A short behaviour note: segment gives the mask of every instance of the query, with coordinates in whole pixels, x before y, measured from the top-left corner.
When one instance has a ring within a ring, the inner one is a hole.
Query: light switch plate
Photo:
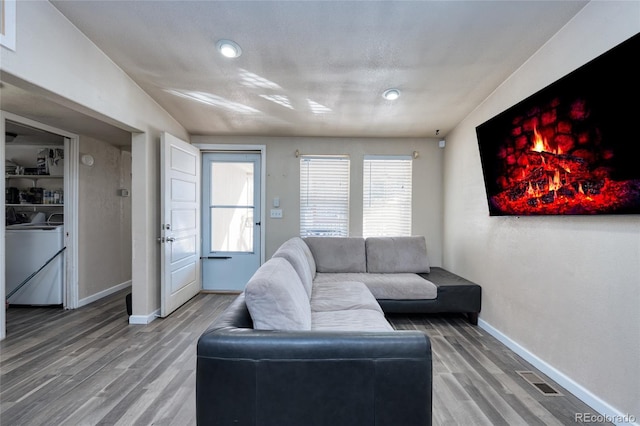
[[[270,212],[270,217],[273,218],[281,218],[283,217],[283,213],[282,209],[271,209]]]

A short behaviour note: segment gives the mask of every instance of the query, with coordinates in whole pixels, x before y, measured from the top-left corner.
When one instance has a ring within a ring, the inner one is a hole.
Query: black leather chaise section
[[[430,273],[420,273],[419,275],[437,285],[437,299],[401,300],[377,299],[380,305],[385,313],[396,313],[400,314],[415,313],[465,313],[472,324],[477,325],[479,313],[481,309],[481,287],[474,283],[439,267],[430,267]]]

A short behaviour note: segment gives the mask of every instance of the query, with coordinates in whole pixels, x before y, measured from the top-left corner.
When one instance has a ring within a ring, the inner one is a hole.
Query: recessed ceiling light
[[[398,99],[400,95],[400,91],[397,89],[387,89],[382,95],[384,99],[389,100],[394,100]]]
[[[216,43],[216,47],[220,53],[224,56],[228,58],[236,58],[242,55],[242,50],[239,45],[235,42],[231,40],[227,40],[223,39],[224,40],[220,40]]]

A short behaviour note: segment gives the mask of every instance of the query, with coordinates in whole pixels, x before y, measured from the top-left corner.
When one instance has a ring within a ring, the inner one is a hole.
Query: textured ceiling
[[[53,5],[61,12],[192,134],[229,135],[388,137],[435,137],[437,129],[443,137],[571,19],[587,3],[583,1],[146,1],[53,1]],[[233,39],[242,47],[243,55],[235,59],[224,58],[215,52],[215,42],[223,38]],[[399,88],[403,94],[391,103],[380,96],[389,87]]]

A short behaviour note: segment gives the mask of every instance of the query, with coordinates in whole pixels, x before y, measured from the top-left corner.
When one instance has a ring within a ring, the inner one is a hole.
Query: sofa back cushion
[[[430,264],[427,256],[426,243],[424,236],[411,236],[409,237],[370,237],[366,239],[366,248],[367,272],[374,273],[430,273]]]
[[[316,275],[317,269],[314,257],[310,249],[303,239],[299,237],[294,237],[289,240],[291,244],[296,246],[300,248],[300,249],[304,254],[308,262],[310,271],[313,279]]]
[[[311,330],[311,311],[309,297],[302,284],[298,275],[291,264],[283,258],[271,258],[260,267],[245,286],[245,301],[254,325],[254,329],[265,330]]]
[[[326,273],[333,273],[337,272],[341,273],[352,272],[366,272],[365,240],[361,237],[307,237],[303,239],[309,247],[315,260],[316,268],[317,272]]]
[[[286,259],[293,267],[298,275],[309,298],[311,299],[313,279],[315,276],[315,261],[313,261],[313,257],[307,246],[300,237],[293,237],[281,245],[272,256],[273,258],[280,257]],[[312,265],[310,264],[309,257],[311,257]]]

